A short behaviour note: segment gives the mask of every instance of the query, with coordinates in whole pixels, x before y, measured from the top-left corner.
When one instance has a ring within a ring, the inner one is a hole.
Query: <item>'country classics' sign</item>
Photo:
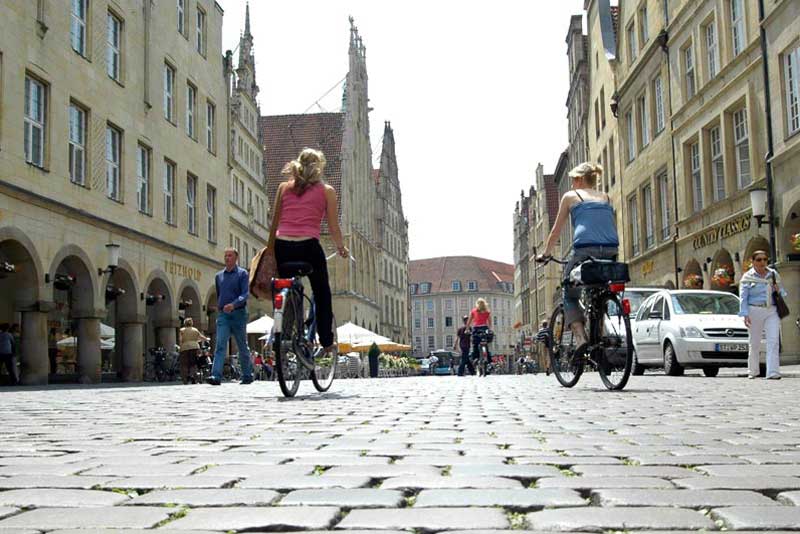
[[[167,260],[165,260],[165,271],[170,274],[181,276],[192,279],[196,281],[200,280],[202,274],[200,270],[187,265],[181,264]]]
[[[713,227],[703,232],[693,239],[693,248],[696,250],[718,242],[720,239],[724,239],[739,233],[749,230],[751,225],[751,216],[745,215],[728,222]]]

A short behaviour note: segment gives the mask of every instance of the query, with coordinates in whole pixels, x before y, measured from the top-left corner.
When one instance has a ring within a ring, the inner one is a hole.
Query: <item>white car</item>
[[[630,312],[629,316],[632,331],[635,331],[636,317],[641,304],[650,296],[660,291],[660,288],[632,287],[626,287],[622,297],[630,303]],[[620,335],[623,340],[625,328],[623,323],[615,319],[618,317],[618,310],[609,308],[605,323],[606,331],[612,333]],[[636,363],[636,355],[634,349],[634,362],[633,375],[640,375],[644,373],[644,368]]]
[[[748,351],[748,332],[742,317],[738,316],[740,299],[728,292],[695,290],[661,290],[643,302],[637,314],[633,334],[638,366],[663,368],[669,376],[681,376],[686,368],[701,368],[706,376],[712,377],[717,375],[720,367],[747,367]]]

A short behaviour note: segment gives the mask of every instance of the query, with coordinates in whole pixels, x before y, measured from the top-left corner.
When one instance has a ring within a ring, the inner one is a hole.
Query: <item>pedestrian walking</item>
[[[460,349],[461,355],[458,371],[458,376],[464,376],[465,371],[465,367],[467,367],[471,375],[475,375],[475,370],[469,354],[471,346],[470,334],[466,327],[468,316],[464,315],[462,319],[463,324],[457,331],[457,336],[456,344],[454,344],[454,350]]]
[[[5,367],[10,378],[11,385],[17,385],[19,384],[15,354],[16,350],[16,345],[14,337],[9,331],[9,323],[3,323],[0,327],[0,361]]]
[[[241,384],[251,384],[253,380],[252,367],[246,334],[246,326],[248,318],[247,307],[247,300],[249,296],[249,276],[247,271],[238,266],[239,253],[235,248],[225,248],[224,257],[225,268],[215,275],[215,284],[218,297],[218,313],[216,327],[216,346],[211,375],[206,382],[212,385],[221,385],[228,344],[231,336],[235,339],[238,349],[238,354],[241,370]]]
[[[755,379],[760,373],[759,363],[763,332],[766,336],[766,379],[780,379],[779,345],[780,323],[772,292],[777,290],[782,297],[788,296],[777,271],[768,267],[768,256],[765,251],[756,250],[751,257],[753,267],[744,274],[740,281],[740,294],[741,298],[739,316],[744,317],[744,321],[749,330],[748,379]]]
[[[209,339],[193,326],[193,319],[189,317],[184,320],[184,326],[179,333],[179,349],[180,373],[183,384],[196,383],[197,367],[197,363],[200,352],[200,341],[209,341]]]

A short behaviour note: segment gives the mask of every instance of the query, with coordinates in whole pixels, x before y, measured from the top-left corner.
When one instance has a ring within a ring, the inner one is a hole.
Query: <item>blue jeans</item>
[[[247,344],[246,327],[248,316],[246,308],[239,308],[230,313],[222,312],[218,314],[216,325],[216,346],[211,376],[218,380],[222,380],[223,370],[229,340],[232,335],[237,345],[242,377],[243,380],[250,380],[253,376],[253,372],[249,349]]]
[[[590,258],[601,259],[616,259],[618,252],[618,247],[591,246],[577,249],[574,250],[572,255],[568,260],[568,264],[564,267],[563,279],[568,280],[572,270],[577,264]],[[565,283],[563,286],[563,298],[565,318],[565,323],[568,326],[577,321],[585,322],[585,318],[579,304],[579,300],[582,291],[582,287],[574,287]]]

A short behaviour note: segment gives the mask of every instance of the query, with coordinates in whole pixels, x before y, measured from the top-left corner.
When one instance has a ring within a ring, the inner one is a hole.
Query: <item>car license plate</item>
[[[720,344],[716,344],[716,351],[721,352],[748,352],[749,348],[748,344],[736,343],[724,343]]]

